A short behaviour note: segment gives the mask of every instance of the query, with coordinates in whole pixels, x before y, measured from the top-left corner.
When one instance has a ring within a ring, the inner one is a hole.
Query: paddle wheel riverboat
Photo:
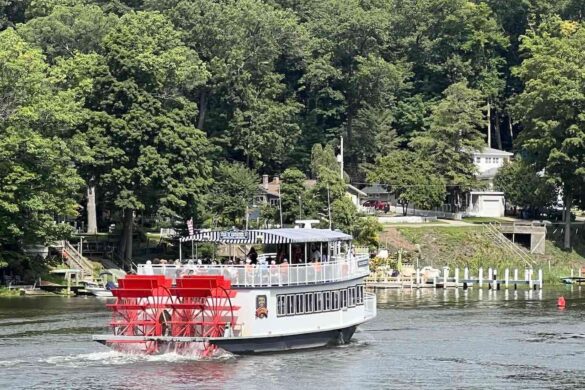
[[[231,258],[220,265],[204,265],[194,259],[174,264],[139,264],[137,275],[129,275],[119,281],[119,287],[112,291],[116,301],[108,306],[112,311],[112,335],[94,335],[94,340],[118,350],[155,354],[170,351],[179,353],[200,350],[207,356],[219,348],[234,353],[250,353],[321,347],[329,344],[349,342],[358,325],[376,317],[376,295],[364,291],[364,279],[369,273],[369,259],[367,254],[357,255],[351,253],[351,236],[340,232],[321,229],[268,229],[224,232],[206,232],[183,238],[181,242],[214,243],[232,246],[262,246],[279,250],[273,262],[271,255],[259,255],[258,264],[235,264]],[[290,265],[286,259],[294,259]]]

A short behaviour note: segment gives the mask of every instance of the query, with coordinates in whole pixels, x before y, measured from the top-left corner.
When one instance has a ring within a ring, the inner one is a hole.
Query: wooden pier
[[[532,290],[542,289],[543,285],[543,275],[542,270],[524,269],[522,275],[518,269],[511,270],[506,268],[503,273],[503,277],[499,277],[497,268],[488,268],[485,274],[483,268],[479,268],[477,276],[471,276],[468,268],[463,269],[462,274],[459,268],[455,269],[452,275],[448,267],[444,267],[441,273],[432,277],[425,277],[424,273],[419,269],[416,270],[414,275],[389,277],[383,273],[376,272],[366,279],[366,284],[368,287],[385,289],[386,288],[459,288],[466,289],[470,287],[485,288],[497,290],[503,288],[507,289],[511,288],[516,289],[521,286],[525,286]]]

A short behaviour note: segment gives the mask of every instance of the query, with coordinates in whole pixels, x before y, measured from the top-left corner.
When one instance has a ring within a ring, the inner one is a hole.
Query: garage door
[[[480,212],[482,217],[501,217],[501,205],[500,200],[492,200],[484,199],[483,202],[483,206],[481,211]]]

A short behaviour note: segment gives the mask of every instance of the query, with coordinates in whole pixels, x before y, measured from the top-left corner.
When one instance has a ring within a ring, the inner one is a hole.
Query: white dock
[[[507,268],[503,270],[503,277],[501,277],[496,268],[488,268],[486,273],[483,268],[479,268],[476,276],[471,276],[468,268],[464,268],[462,274],[459,268],[455,269],[452,275],[448,267],[444,267],[442,272],[431,278],[425,276],[420,269],[416,270],[414,275],[401,275],[393,277],[378,273],[374,273],[365,280],[368,287],[384,289],[389,288],[459,288],[466,289],[470,287],[479,288],[486,288],[496,290],[523,287],[527,287],[532,290],[542,289],[543,285],[543,273],[541,269],[537,271],[528,268],[523,270],[523,275],[516,269],[511,270]]]

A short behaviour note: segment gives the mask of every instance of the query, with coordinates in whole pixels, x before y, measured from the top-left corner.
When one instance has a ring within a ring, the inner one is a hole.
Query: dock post
[[[528,270],[527,269],[528,281],[529,289],[532,290],[533,286],[532,273],[532,269]]]
[[[449,273],[449,268],[447,267],[443,267],[443,288],[447,288],[448,277]]]
[[[543,284],[543,273],[542,269],[539,269],[538,274],[539,285],[539,289],[542,290]]]
[[[493,272],[493,279],[492,284],[493,282],[492,289],[496,290],[499,290],[499,285],[497,279],[497,269],[494,269]]]
[[[518,273],[518,269],[516,268],[514,271],[514,285],[516,290],[517,286],[517,281],[519,280],[518,277],[519,277]]]
[[[458,290],[459,284],[459,270],[457,267],[455,270],[455,288],[457,288]]]
[[[478,271],[479,272],[478,283],[479,288],[482,288],[483,280],[483,269],[481,266]]]
[[[469,271],[468,267],[465,267],[464,270],[464,280],[468,280],[469,278]]]
[[[437,284],[437,278],[435,275],[433,278],[433,286],[436,290]]]
[[[420,269],[416,269],[416,282],[417,288],[418,288],[422,287],[420,286],[421,282]]]
[[[505,285],[506,289],[508,289],[509,285],[509,270],[510,269],[506,268],[504,273]]]
[[[493,271],[491,267],[489,267],[488,270],[488,275],[487,279],[491,282],[493,278]]]

